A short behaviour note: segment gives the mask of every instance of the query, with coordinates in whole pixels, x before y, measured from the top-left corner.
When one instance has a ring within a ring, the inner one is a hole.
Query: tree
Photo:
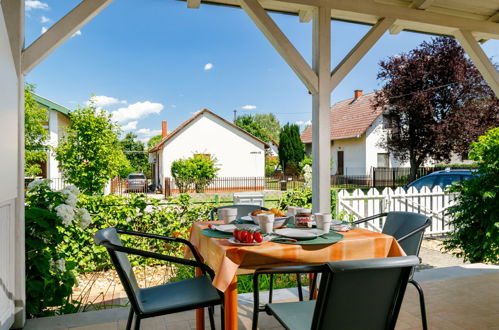
[[[118,126],[112,122],[109,114],[103,110],[98,110],[91,106],[84,108],[80,108],[70,113],[70,118],[73,124],[68,127],[66,133],[59,142],[59,146],[56,149],[56,159],[59,161],[63,176],[68,182],[74,184],[83,192],[89,194],[102,193],[104,186],[108,180],[116,176],[122,169],[131,166],[122,151],[118,138],[120,132]]]
[[[47,159],[47,144],[48,134],[47,130],[43,127],[43,122],[48,122],[48,111],[37,103],[33,97],[34,85],[26,84],[24,89],[25,101],[25,176],[31,177],[41,174],[42,170],[40,164]]]
[[[160,134],[149,139],[148,143],[147,141],[148,148],[151,148],[155,146],[161,141],[162,137],[162,135]]]
[[[171,168],[171,172],[178,188],[181,193],[187,192],[190,186],[193,184],[196,192],[203,192],[205,188],[209,185],[216,176],[219,169],[216,165],[217,160],[213,156],[204,154],[194,154],[193,157],[185,159],[179,159],[172,162]]]
[[[299,164],[304,158],[305,154],[305,149],[300,137],[300,133],[298,125],[287,123],[282,129],[280,135],[279,153],[279,157],[282,166],[285,172],[290,174],[297,171]]]
[[[458,192],[456,204],[448,210],[452,216],[450,238],[444,242],[445,248],[473,263],[482,262],[499,263],[499,164],[498,160],[499,150],[499,127],[490,130],[484,135],[480,137],[478,142],[473,143],[469,156],[478,166],[478,171],[472,179],[463,181],[451,187],[451,191]]]
[[[234,123],[237,126],[265,142],[269,142],[271,140],[279,141],[279,134],[281,129],[280,124],[274,114],[270,113],[268,114],[244,115],[237,117]]]
[[[145,151],[145,147],[143,143],[136,140],[137,135],[131,133],[127,133],[124,139],[120,140],[120,144],[123,151],[130,164],[132,171],[137,172],[145,173],[146,175],[149,174],[150,166],[147,152]]]
[[[455,40],[444,37],[438,37],[429,42],[425,42],[412,51],[393,57],[381,62],[378,78],[384,82],[383,89],[377,92],[374,106],[383,108],[385,118],[388,128],[385,141],[380,144],[401,161],[409,160],[411,169],[410,176],[411,180],[415,179],[417,168],[427,160],[448,161],[453,153],[461,154],[467,151],[468,145],[488,129],[499,124],[498,107],[499,101]]]

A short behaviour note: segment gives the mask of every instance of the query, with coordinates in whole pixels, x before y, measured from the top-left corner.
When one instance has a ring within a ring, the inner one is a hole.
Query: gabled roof
[[[251,134],[230,122],[217,115],[211,111],[205,108],[205,109],[200,110],[194,114],[194,115],[184,122],[173,131],[164,138],[155,146],[148,151],[150,152],[154,152],[160,149],[162,145],[171,139],[185,128],[186,126],[197,118],[203,115],[210,115],[220,120],[226,124],[245,134],[251,138],[255,140],[260,143],[262,143],[265,148],[269,148],[268,144]]]
[[[330,118],[330,136],[331,140],[344,139],[358,137],[364,134],[378,116],[382,114],[382,109],[374,109],[372,105],[375,96],[375,92],[363,95],[356,100],[352,98],[341,101],[338,102],[331,107]],[[301,135],[301,138],[304,143],[312,143],[312,126],[310,126],[305,129]]]
[[[65,115],[69,115],[70,111],[71,110],[67,108],[39,95],[35,93],[32,93],[34,98],[36,102],[49,109],[50,110],[54,110],[59,112]]]

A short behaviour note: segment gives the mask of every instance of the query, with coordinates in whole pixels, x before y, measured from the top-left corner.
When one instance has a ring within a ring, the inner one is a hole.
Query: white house
[[[48,122],[44,123],[44,128],[49,131],[49,139],[48,144],[50,145],[51,149],[57,147],[59,139],[64,133],[66,129],[71,123],[69,116],[70,109],[65,107],[34,93],[32,94],[37,103],[48,111]],[[58,163],[55,158],[55,154],[53,150],[49,150],[48,153],[46,162],[42,164],[42,175],[44,178],[55,179],[59,179],[63,177],[58,167]]]
[[[331,107],[330,117],[331,127],[330,133],[331,143],[331,155],[332,163],[331,174],[348,175],[365,175],[369,174],[372,167],[397,167],[406,165],[399,162],[384,149],[377,144],[383,136],[383,121],[382,110],[373,108],[372,104],[374,100],[375,93],[370,93],[363,95],[361,90],[355,90],[353,98],[340,101]],[[307,153],[311,153],[312,135],[312,127],[310,126],[305,129],[301,135],[301,139],[305,144]]]
[[[217,164],[220,169],[216,177],[263,177],[265,173],[265,153],[266,143],[233,124],[229,122],[207,109],[201,109],[172,132],[167,135],[166,122],[163,122],[162,132],[163,138],[158,144],[150,150],[151,160],[153,164],[153,177],[155,182],[163,184],[165,178],[171,178],[170,170],[172,162],[179,159],[191,157],[195,154],[204,154],[212,156],[217,159]]]

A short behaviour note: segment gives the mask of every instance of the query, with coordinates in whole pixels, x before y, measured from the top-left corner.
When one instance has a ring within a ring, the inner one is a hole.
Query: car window
[[[133,180],[136,179],[145,179],[147,178],[143,175],[129,175],[128,178],[129,179]]]
[[[451,175],[453,174],[449,174],[447,175],[439,175],[437,176],[438,178],[436,182],[436,185],[438,185],[443,188],[444,188],[457,182],[460,181],[462,176],[457,174]]]
[[[414,187],[419,190],[421,190],[422,187],[426,186],[431,189],[433,187],[435,180],[435,176],[428,176],[419,179],[410,184],[409,187]]]

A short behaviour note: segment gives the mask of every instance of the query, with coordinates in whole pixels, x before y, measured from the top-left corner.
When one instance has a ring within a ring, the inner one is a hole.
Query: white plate
[[[252,217],[248,215],[247,216],[243,216],[239,219],[243,220],[248,221],[253,221]]]
[[[297,228],[282,228],[284,229],[279,229],[275,230],[276,234],[281,236],[288,237],[296,239],[301,240],[313,239],[326,233],[322,230],[316,229],[315,228],[311,229],[305,228],[301,229]]]
[[[258,230],[259,226],[248,224],[221,224],[219,225],[214,225],[211,227],[215,230],[226,233],[233,233],[233,232],[236,228],[239,229],[254,230]]]
[[[233,237],[229,238],[228,241],[230,243],[235,245],[250,246],[260,245],[267,242],[271,240],[271,237],[267,236],[265,236],[264,238],[263,236],[263,241],[259,243],[258,242],[250,243],[243,243],[238,241]]]

